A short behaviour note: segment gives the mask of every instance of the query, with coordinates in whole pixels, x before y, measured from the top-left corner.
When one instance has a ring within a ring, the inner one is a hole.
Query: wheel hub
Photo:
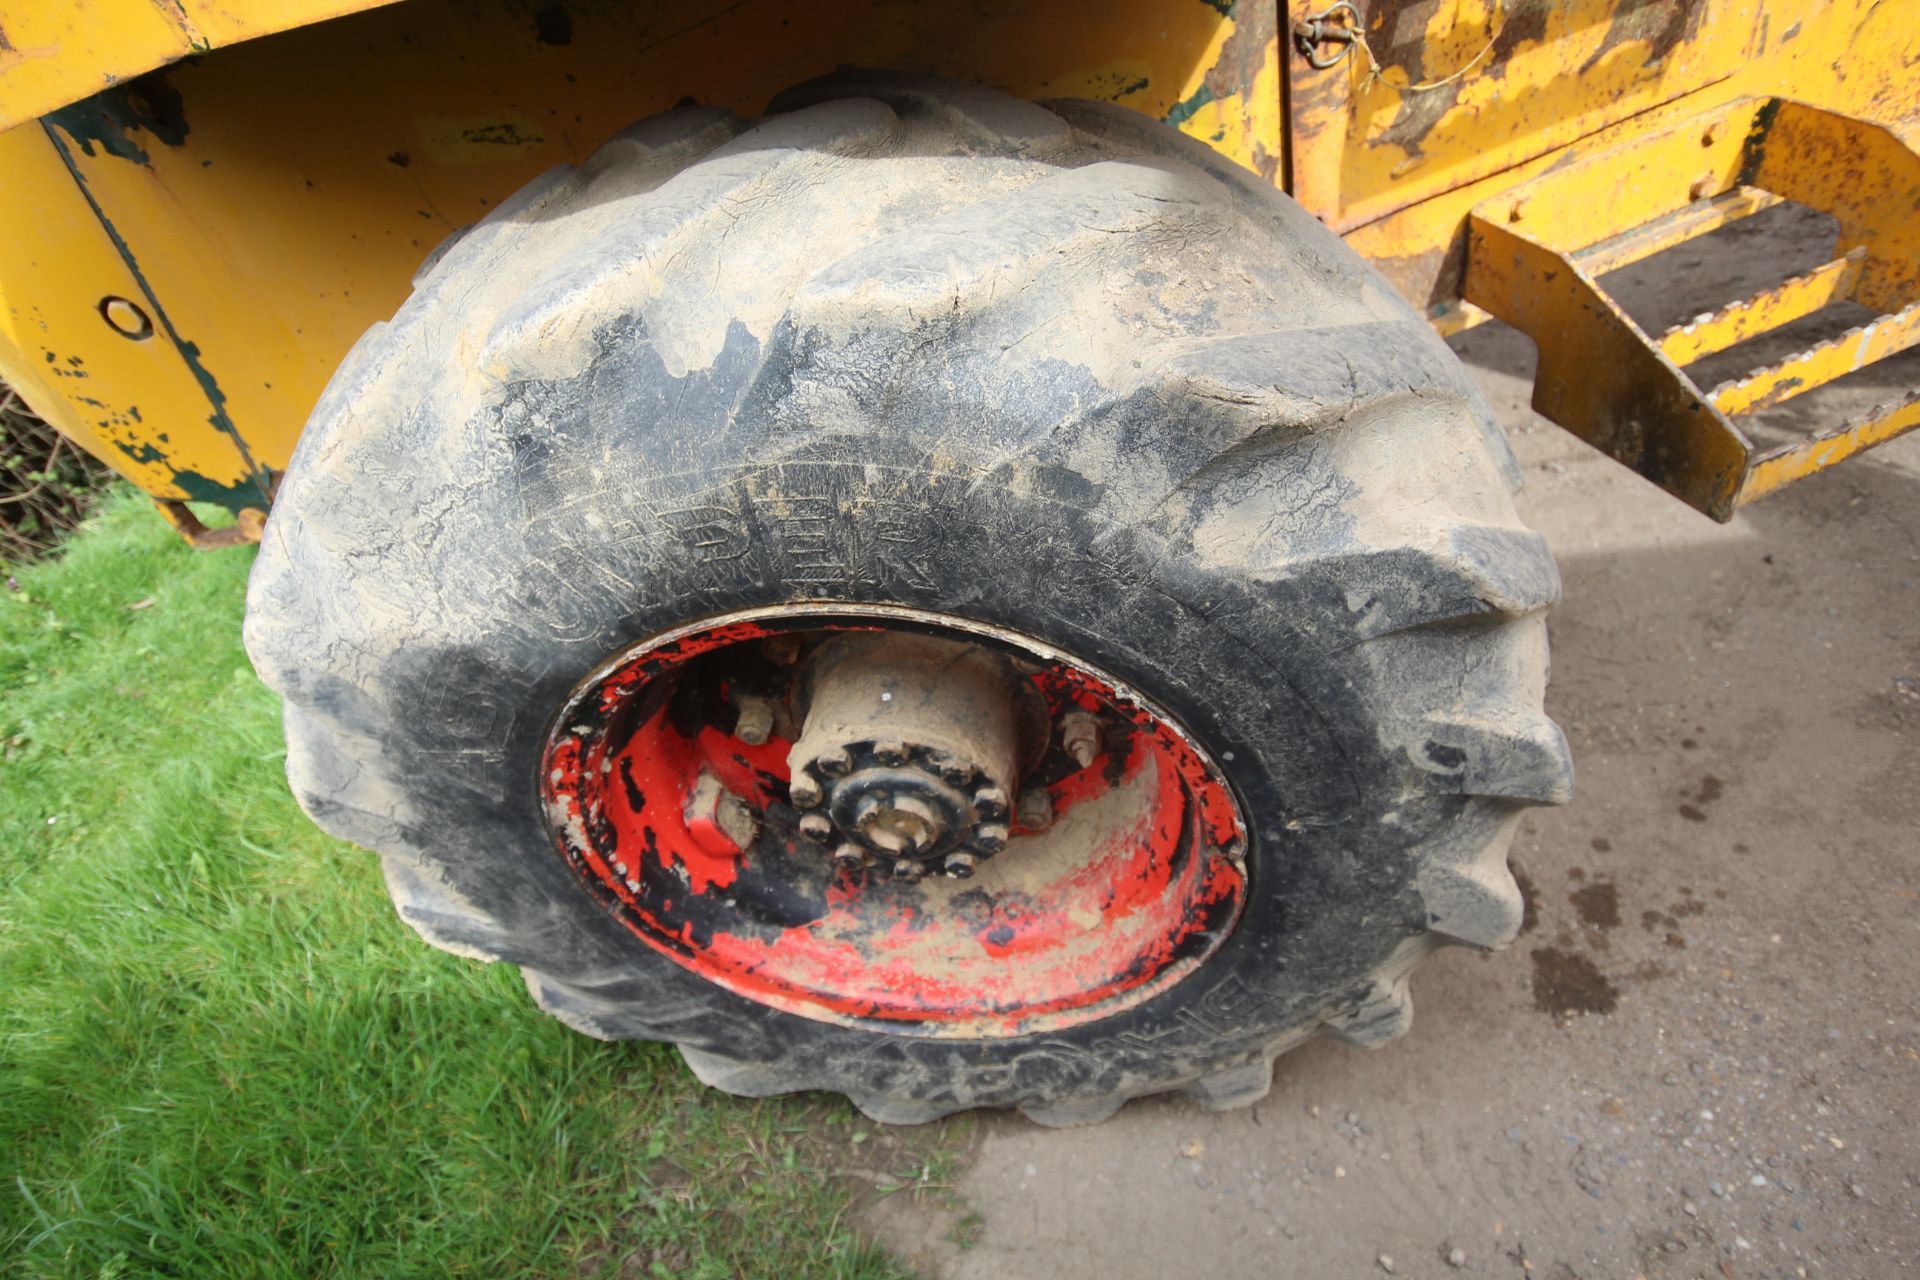
[[[936,868],[955,878],[969,877],[981,861],[1003,850],[1010,836],[1009,805],[1021,748],[1021,684],[1006,658],[971,643],[902,632],[864,632],[832,637],[814,650],[802,675],[803,728],[788,757],[790,797],[801,811],[800,832],[815,843],[831,843],[837,862],[872,866],[912,881]]]
[[[542,796],[558,847],[593,894],[642,942],[687,968],[746,997],[807,1017],[911,1034],[975,1038],[1029,1034],[1099,1018],[1158,993],[1200,965],[1231,933],[1247,894],[1246,829],[1223,775],[1196,743],[1140,695],[1040,644],[1000,630],[883,606],[826,606],[735,615],[647,641],[615,659],[579,687],[556,721],[542,768]]]

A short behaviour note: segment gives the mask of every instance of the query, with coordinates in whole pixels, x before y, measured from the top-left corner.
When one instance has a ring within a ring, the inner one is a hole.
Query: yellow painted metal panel
[[[565,30],[541,29],[528,6],[511,0],[417,0],[236,47],[114,92],[108,112],[82,104],[53,117],[88,185],[138,256],[154,289],[194,341],[258,461],[282,467],[320,390],[353,340],[405,299],[411,274],[432,247],[552,164],[578,160],[627,123],[691,98],[755,116],[776,91],[847,64],[888,66],[986,82],[1032,98],[1072,96],[1114,100],[1165,118],[1246,165],[1278,179],[1282,128],[1277,6],[1242,1],[1231,18],[1199,0],[1121,0],[1092,11],[1074,2],[873,6],[865,0],[573,2]]]
[[[218,0],[91,0],[83,5],[52,0],[0,0],[0,131],[27,122],[119,82],[184,57],[259,36],[386,3],[393,0],[286,0],[249,4]]]
[[[231,506],[265,505],[251,468],[167,326],[144,291],[139,276],[87,202],[49,137],[37,125],[0,134],[0,172],[6,175],[10,198],[0,201],[0,374],[42,418],[158,498],[220,500]],[[101,305],[109,298],[122,300],[148,317],[152,333],[135,340],[111,327]]]
[[[1302,56],[1289,61],[1294,121],[1294,189],[1299,198],[1337,230],[1350,230],[1410,204],[1520,163],[1729,75],[1746,62],[1755,25],[1755,0],[1356,0],[1364,40],[1333,67],[1317,70]],[[1291,0],[1297,20],[1327,9],[1325,0]]]
[[[1729,74],[1680,98],[1611,125],[1585,139],[1575,151],[1552,151],[1508,165],[1346,231],[1344,237],[1445,330],[1458,329],[1468,213],[1522,185],[1607,148],[1631,145],[1685,119],[1709,114],[1739,100],[1786,97],[1825,111],[1882,125],[1911,149],[1920,149],[1920,13],[1914,0],[1764,0],[1751,52]],[[1599,236],[1626,231],[1646,218],[1630,215],[1614,187],[1592,187],[1571,207]],[[1707,166],[1682,149],[1670,154],[1670,169],[1645,174],[1642,185],[1660,185],[1682,205]],[[1309,209],[1332,222],[1342,212],[1303,186],[1295,191]],[[1498,65],[1491,57],[1463,79],[1493,76]],[[1290,72],[1298,105],[1300,55],[1290,51]],[[1308,142],[1300,136],[1312,123],[1295,118],[1295,157]],[[1491,127],[1479,136],[1486,147],[1501,147],[1503,137]],[[1561,74],[1577,78],[1581,64],[1571,56],[1563,61]],[[1463,113],[1458,126],[1468,128],[1472,117]],[[1623,10],[1635,7],[1623,0],[1613,0]],[[1745,38],[1736,22],[1733,41]]]

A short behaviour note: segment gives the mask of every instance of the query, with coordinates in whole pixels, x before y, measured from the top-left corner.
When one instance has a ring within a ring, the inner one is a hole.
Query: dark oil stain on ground
[[[1719,799],[1724,793],[1723,781],[1710,773],[1702,778],[1696,791],[1690,793],[1683,790],[1682,795],[1688,796],[1694,803],[1684,803],[1678,806],[1678,813],[1689,821],[1706,822],[1707,816],[1704,807]]]
[[[1618,891],[1613,882],[1595,881],[1568,895],[1582,921],[1589,926],[1603,930],[1610,930],[1619,926],[1621,922]]]
[[[1536,949],[1531,954],[1533,965],[1532,989],[1535,1007],[1542,1012],[1557,1017],[1573,1014],[1610,1014],[1617,1008],[1620,991],[1587,957],[1574,952],[1550,947]]]

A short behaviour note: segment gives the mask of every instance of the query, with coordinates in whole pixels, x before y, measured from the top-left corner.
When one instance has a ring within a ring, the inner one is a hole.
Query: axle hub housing
[[[1005,657],[977,645],[903,632],[866,632],[837,635],[813,652],[802,680],[803,730],[789,753],[790,791],[803,834],[821,843],[833,842],[840,861],[883,865],[909,880],[936,868],[959,878],[1005,846],[1021,746],[1021,683]]]

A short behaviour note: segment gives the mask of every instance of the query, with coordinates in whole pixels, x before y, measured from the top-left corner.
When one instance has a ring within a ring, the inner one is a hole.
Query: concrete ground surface
[[[1878,1277],[1912,1272],[1920,1255],[1920,1043],[1913,995],[1920,980],[1920,435],[1896,442],[1715,525],[1529,412],[1530,345],[1510,332],[1489,328],[1456,341],[1511,432],[1527,476],[1521,513],[1552,542],[1564,576],[1548,708],[1570,737],[1579,773],[1574,803],[1529,815],[1512,852],[1532,909],[1523,936],[1502,955],[1444,951],[1415,975],[1412,1033],[1376,1053],[1318,1041],[1278,1061],[1273,1093],[1252,1109],[1214,1115],[1181,1098],[1146,1099],[1093,1129],[1046,1131],[1012,1116],[985,1117],[954,1204],[889,1196],[865,1210],[866,1229],[930,1276],[951,1280],[1321,1276]],[[1673,279],[1731,298],[1756,261],[1775,267],[1819,240],[1819,228],[1777,224],[1639,279],[1639,310],[1674,312]],[[1920,364],[1906,357],[1814,407],[1827,417],[1920,386]],[[1775,411],[1781,431],[1803,430],[1811,413]]]

